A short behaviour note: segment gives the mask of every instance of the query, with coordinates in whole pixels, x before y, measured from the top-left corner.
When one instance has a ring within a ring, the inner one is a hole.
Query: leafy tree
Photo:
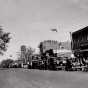
[[[40,50],[40,54],[43,54],[43,42],[40,42],[39,46],[38,47]]]
[[[9,68],[10,64],[14,62],[12,59],[7,59],[2,61],[0,66],[3,68]]]
[[[7,44],[9,43],[10,39],[11,39],[10,34],[9,32],[5,32],[4,33],[3,28],[0,27],[0,54],[3,55],[3,54],[7,49]]]
[[[21,48],[21,52],[19,52],[19,60],[23,60],[24,64],[25,63],[28,61],[30,61],[30,59],[33,54],[34,50],[30,47],[28,47],[24,45],[22,45]]]
[[[33,54],[34,50],[33,48],[29,47],[28,47],[26,51],[26,52],[29,56]]]
[[[49,56],[50,56],[54,56],[54,54],[53,49],[50,49],[46,51],[45,52],[46,55],[48,52]]]

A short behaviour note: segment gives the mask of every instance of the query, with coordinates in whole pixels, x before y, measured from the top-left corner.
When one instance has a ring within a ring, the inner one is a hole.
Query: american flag
[[[58,32],[57,29],[51,29],[51,31],[56,32]]]

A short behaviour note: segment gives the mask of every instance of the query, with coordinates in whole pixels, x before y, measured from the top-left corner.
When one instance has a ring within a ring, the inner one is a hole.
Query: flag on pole
[[[58,32],[57,29],[51,29],[51,31],[56,32]]]

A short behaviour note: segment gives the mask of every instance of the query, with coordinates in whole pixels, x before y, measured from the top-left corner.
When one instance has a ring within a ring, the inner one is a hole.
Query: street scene
[[[87,88],[88,84],[88,1],[86,0],[33,0],[0,0],[0,13],[1,11],[0,18],[0,88]]]

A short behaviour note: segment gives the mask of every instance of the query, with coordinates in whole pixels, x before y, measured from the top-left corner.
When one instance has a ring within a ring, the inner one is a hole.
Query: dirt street
[[[63,72],[59,71],[46,71],[34,70],[18,69],[12,69],[8,70],[0,70],[0,88],[87,88],[88,86],[88,73],[78,72],[65,72],[61,71]]]

